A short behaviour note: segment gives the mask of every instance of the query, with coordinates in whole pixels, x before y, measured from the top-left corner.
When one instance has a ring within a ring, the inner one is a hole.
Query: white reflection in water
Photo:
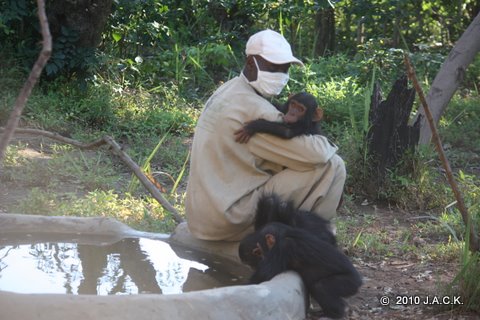
[[[169,244],[162,241],[142,238],[138,239],[126,239],[117,243],[105,246],[81,245],[74,243],[40,243],[25,245],[0,246],[0,290],[22,293],[59,293],[82,294],[86,293],[102,295],[113,294],[136,294],[144,292],[155,292],[153,285],[156,279],[157,292],[160,288],[163,294],[181,293],[191,268],[203,271],[207,270],[209,266],[196,262],[178,257]]]
[[[110,294],[118,283],[124,278],[122,285],[122,292],[116,292],[116,294],[138,294],[138,288],[129,275],[125,275],[124,270],[120,267],[121,263],[121,259],[120,255],[115,253],[107,255],[107,264],[103,271],[103,275],[97,281],[97,285],[96,290],[98,295],[106,295]]]
[[[147,256],[156,271],[156,280],[161,289],[163,294],[168,294],[181,293],[182,291],[183,285],[187,279],[190,268],[193,268],[202,271],[208,270],[208,266],[194,261],[179,258],[169,245],[167,243],[155,241],[150,239],[142,238],[140,240],[140,246],[142,251],[150,253]]]
[[[59,243],[57,244],[45,243],[30,245],[8,246],[0,248],[0,290],[12,291],[20,293],[67,293],[78,294],[78,288],[80,283],[84,278],[82,272],[82,266],[78,256],[77,245],[69,243]]]

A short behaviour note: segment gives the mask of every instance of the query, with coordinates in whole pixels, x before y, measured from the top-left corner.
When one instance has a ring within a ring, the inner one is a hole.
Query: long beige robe
[[[248,83],[243,74],[222,85],[208,100],[200,117],[195,131],[192,149],[185,207],[188,226],[193,235],[200,239],[211,240],[238,240],[251,230],[257,199],[264,192],[275,192],[285,199],[292,199],[299,208],[313,211],[327,219],[333,218],[342,193],[346,175],[343,160],[336,154],[337,148],[331,145],[325,137],[320,135],[309,136],[305,135],[286,140],[267,134],[255,134],[246,145],[235,142],[234,132],[243,126],[245,122],[261,118],[273,121],[281,121],[281,114],[269,101],[258,95]]]

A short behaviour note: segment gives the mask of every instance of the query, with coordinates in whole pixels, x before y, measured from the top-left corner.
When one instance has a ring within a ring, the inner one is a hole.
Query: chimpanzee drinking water
[[[324,313],[331,317],[339,317],[343,315],[345,305],[342,298],[355,294],[361,284],[361,277],[349,260],[336,246],[336,239],[329,226],[329,222],[312,212],[296,209],[292,201],[284,201],[274,193],[262,195],[257,204],[254,227],[255,232],[247,236],[240,242],[239,255],[241,260],[256,270],[251,280],[252,284],[268,280],[280,273],[287,270],[295,270],[301,275],[310,293],[322,308]],[[316,278],[328,278],[313,284]],[[278,237],[280,245],[272,249],[275,245]],[[322,290],[331,293],[327,298]],[[329,287],[335,287],[332,292]],[[318,249],[311,250],[310,246]],[[295,235],[291,239],[289,235]]]
[[[322,134],[318,124],[323,116],[323,111],[318,105],[314,96],[305,92],[300,92],[290,97],[285,104],[276,107],[283,113],[283,122],[274,122],[263,119],[259,119],[251,121],[246,124],[234,133],[236,142],[245,143],[256,133],[268,133],[284,139],[290,139],[296,136],[307,134]]]
[[[259,230],[269,222],[278,222],[286,224],[293,227],[296,227],[307,230],[321,239],[330,243],[336,246],[336,239],[330,227],[330,223],[325,219],[312,212],[295,208],[293,201],[284,201],[276,193],[267,193],[260,196],[258,201],[255,216],[254,231]]]
[[[344,316],[345,310],[345,302],[342,298],[354,295],[362,284],[362,278],[347,256],[342,253],[337,247],[304,229],[276,222],[270,222],[260,229],[249,235],[242,240],[240,246],[254,248],[257,258],[255,271],[250,280],[252,284],[269,280],[281,273],[288,270],[296,271],[301,277],[310,295],[317,301],[325,315],[332,318],[340,318]]]

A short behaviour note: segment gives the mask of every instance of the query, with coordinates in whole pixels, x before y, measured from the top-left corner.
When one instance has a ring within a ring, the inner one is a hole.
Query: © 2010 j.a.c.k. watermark
[[[392,303],[396,305],[462,305],[461,296],[435,296],[422,296],[414,295],[410,296],[406,295],[399,295],[394,297],[384,296],[380,297],[379,301],[382,306],[387,306]]]

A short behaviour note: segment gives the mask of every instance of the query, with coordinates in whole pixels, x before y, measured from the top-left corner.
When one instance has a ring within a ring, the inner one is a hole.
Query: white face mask
[[[274,96],[279,95],[287,83],[289,79],[289,74],[280,72],[269,72],[260,70],[260,69],[256,60],[253,56],[257,69],[257,80],[249,82],[263,97],[268,98]]]

